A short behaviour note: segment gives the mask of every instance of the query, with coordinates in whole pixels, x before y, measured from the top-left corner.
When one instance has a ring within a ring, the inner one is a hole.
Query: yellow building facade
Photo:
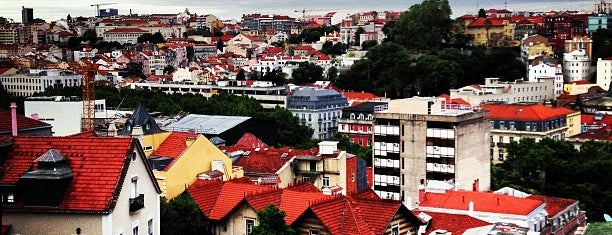
[[[156,158],[171,158],[167,165],[157,166],[153,165],[153,171],[162,192],[160,196],[164,196],[169,200],[179,195],[184,192],[186,188],[196,180],[200,174],[214,170],[222,171],[223,175],[223,180],[242,177],[244,176],[244,172],[241,167],[234,167],[230,158],[228,157],[204,136],[200,134],[173,132],[166,132],[143,136],[143,147],[147,156],[150,161]]]

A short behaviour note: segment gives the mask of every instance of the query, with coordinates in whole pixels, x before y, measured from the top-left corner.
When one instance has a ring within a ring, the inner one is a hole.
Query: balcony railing
[[[129,205],[129,209],[130,213],[132,213],[144,208],[144,194],[139,194],[139,196],[132,198],[129,199],[130,204]]]

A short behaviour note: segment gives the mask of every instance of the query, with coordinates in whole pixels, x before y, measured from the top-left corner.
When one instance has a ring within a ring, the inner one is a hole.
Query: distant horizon
[[[254,13],[287,15],[299,19],[302,15],[302,10],[306,9],[306,15],[321,15],[333,11],[337,12],[332,20],[335,24],[349,14],[372,11],[407,11],[410,6],[423,2],[419,0],[286,0],[227,0],[223,1],[201,0],[177,0],[171,1],[172,6],[167,6],[169,1],[157,0],[134,0],[127,3],[110,4],[113,0],[103,1],[86,0],[77,2],[62,0],[58,0],[50,7],[47,1],[38,1],[18,0],[6,5],[0,5],[0,16],[11,19],[15,22],[21,22],[21,7],[33,8],[33,18],[40,18],[48,22],[65,19],[69,13],[73,17],[91,17],[95,15],[96,8],[92,4],[109,4],[100,6],[100,9],[114,8],[118,10],[120,15],[128,15],[131,9],[133,14],[143,15],[154,14],[177,14],[189,9],[190,13],[202,14],[212,14],[223,20],[240,20],[241,15]],[[454,18],[466,14],[476,14],[480,8],[487,9],[502,9],[506,8],[511,11],[561,11],[566,10],[593,11],[598,0],[542,0],[538,1],[522,0],[449,0]]]

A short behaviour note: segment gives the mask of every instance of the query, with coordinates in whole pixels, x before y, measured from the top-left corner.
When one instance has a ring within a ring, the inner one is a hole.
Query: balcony
[[[141,209],[144,208],[144,194],[139,194],[139,196],[132,198],[129,199],[129,209],[130,213],[132,213],[136,212]]]

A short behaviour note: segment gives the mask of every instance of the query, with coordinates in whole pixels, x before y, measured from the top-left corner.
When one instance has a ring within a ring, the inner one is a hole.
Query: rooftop
[[[174,130],[191,131],[204,134],[211,134],[215,135],[220,134],[250,119],[252,117],[234,116],[206,115],[195,114],[189,114],[178,121],[170,124],[162,129],[170,131]]]
[[[549,107],[539,104],[529,104],[525,105],[521,104],[484,104],[480,106],[484,110],[490,111],[488,115],[484,118],[490,119],[509,120],[534,121],[544,121],[556,118],[563,117],[567,115],[576,112],[566,108],[553,108]]]
[[[420,207],[439,208],[451,209],[468,211],[470,202],[473,202],[474,206],[474,211],[505,214],[522,215],[527,215],[539,207],[543,205],[544,201],[527,198],[521,198],[500,194],[496,194],[488,192],[458,191],[453,191],[451,190],[444,193],[426,193],[425,199],[421,202]]]
[[[18,131],[22,131],[27,130],[43,128],[51,128],[51,125],[47,123],[33,119],[27,117],[19,114],[17,114],[17,127]],[[0,109],[0,135],[11,135],[12,130],[11,111]]]

